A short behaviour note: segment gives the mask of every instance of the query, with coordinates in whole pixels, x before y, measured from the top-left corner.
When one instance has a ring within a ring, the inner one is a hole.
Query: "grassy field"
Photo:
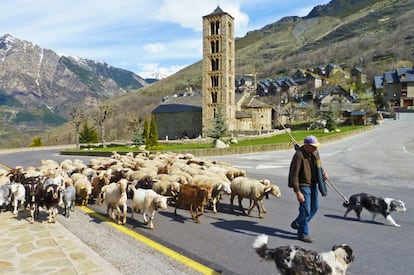
[[[332,139],[336,137],[340,137],[354,131],[363,130],[371,126],[344,126],[339,128],[339,131],[325,133],[323,129],[309,130],[300,130],[292,131],[291,134],[296,141],[301,145],[304,138],[309,135],[314,135],[322,142],[327,139]],[[230,144],[230,148],[239,147],[257,146],[271,144],[288,144],[291,142],[290,137],[285,131],[284,133],[268,137],[259,138],[259,137],[248,139],[238,140],[238,142]],[[153,152],[162,151],[176,151],[204,149],[209,149],[214,147],[213,142],[209,141],[194,143],[196,142],[177,142],[175,143],[161,143],[156,147],[149,149]],[[92,153],[93,152],[105,154],[115,151],[119,153],[136,152],[140,152],[139,148],[130,146],[109,146],[106,148],[92,148],[88,150],[82,149],[64,151],[67,153],[78,153],[87,151]],[[223,138],[224,141],[230,140],[230,138]]]

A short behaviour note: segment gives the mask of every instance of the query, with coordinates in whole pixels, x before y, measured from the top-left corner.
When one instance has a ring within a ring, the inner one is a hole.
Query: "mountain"
[[[414,53],[414,36],[412,32],[414,25],[414,0],[332,0],[327,4],[314,7],[308,15],[303,17],[289,16],[267,25],[260,29],[249,32],[245,36],[236,38],[235,44],[236,50],[236,74],[257,74],[257,81],[266,79],[292,75],[297,69],[314,67],[331,63],[336,64],[348,69],[357,66],[364,69],[370,80],[375,75],[381,74],[387,70],[393,70],[400,66],[412,66]],[[107,130],[107,141],[114,140],[131,140],[132,133],[126,125],[133,119],[148,117],[155,108],[160,104],[163,97],[178,94],[184,94],[191,87],[192,91],[197,92],[201,91],[201,60],[168,77],[141,88],[138,93],[121,93],[112,97],[108,102],[117,112],[108,120],[105,126]],[[66,124],[42,136],[45,143],[50,144],[73,142],[74,131],[70,124]],[[9,104],[13,104],[15,98],[8,98]]]
[[[42,131],[63,123],[68,119],[73,106],[88,108],[96,107],[98,103],[118,95],[137,90],[149,84],[143,78],[129,71],[111,66],[105,63],[86,59],[60,55],[51,50],[42,48],[30,42],[13,37],[9,33],[0,37],[0,117],[1,123],[0,136],[8,135],[17,136],[11,133],[15,130],[21,133],[34,129]]]

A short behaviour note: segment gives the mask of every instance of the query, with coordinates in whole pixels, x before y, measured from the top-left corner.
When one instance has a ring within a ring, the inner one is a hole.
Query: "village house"
[[[398,68],[392,71],[385,71],[382,76],[375,76],[373,83],[373,89],[376,94],[383,97],[383,105],[388,106],[392,108],[398,108],[398,110],[414,110],[414,67],[409,68]]]

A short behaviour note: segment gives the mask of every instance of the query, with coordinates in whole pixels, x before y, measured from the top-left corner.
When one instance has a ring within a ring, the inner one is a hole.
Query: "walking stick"
[[[284,125],[284,124],[280,122],[280,120],[277,121],[281,124],[281,125],[285,131],[289,136],[291,140],[291,141],[294,145],[295,146],[295,150],[297,150],[299,146],[298,142],[295,139],[290,133]],[[349,203],[348,199],[346,198],[336,186],[330,179],[326,179],[327,181],[335,190],[343,199],[345,203]]]
[[[284,125],[284,124],[280,122],[280,120],[277,121],[281,124],[281,125],[285,131],[289,136],[291,141],[295,148],[296,151],[300,146],[296,140],[287,129]]]
[[[325,180],[327,180],[327,181],[335,190],[343,199],[345,203],[349,203],[348,199],[346,198],[348,197],[345,197],[332,181],[329,178]]]

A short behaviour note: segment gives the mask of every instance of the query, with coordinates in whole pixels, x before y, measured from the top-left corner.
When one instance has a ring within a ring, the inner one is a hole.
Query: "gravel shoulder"
[[[75,235],[84,243],[92,249],[99,255],[109,262],[123,274],[184,274],[191,275],[200,274],[199,272],[167,256],[156,250],[121,232],[107,224],[90,216],[77,207],[68,219],[61,215],[58,216],[58,220],[61,224]]]

